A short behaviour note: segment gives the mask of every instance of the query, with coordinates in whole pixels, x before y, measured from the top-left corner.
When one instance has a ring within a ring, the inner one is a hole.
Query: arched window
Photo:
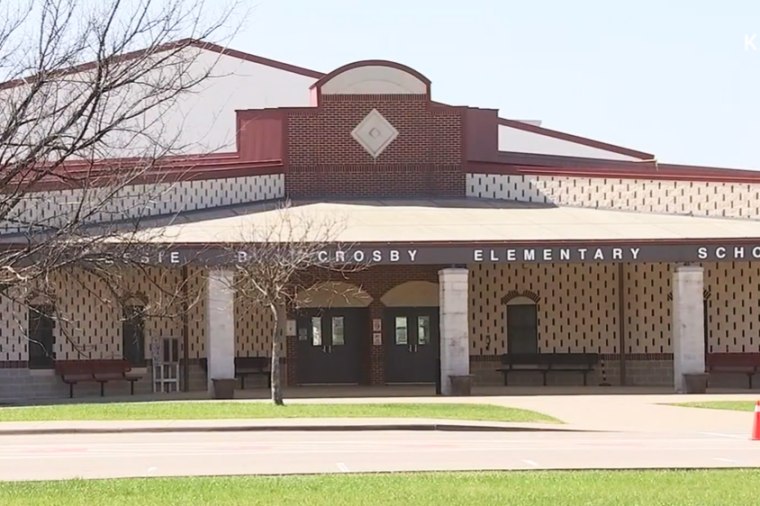
[[[533,354],[538,353],[538,334],[537,305],[535,299],[525,296],[515,296],[506,301],[507,352],[511,354]]]
[[[132,298],[123,306],[122,335],[122,356],[133,366],[141,367],[146,365],[145,354],[145,307],[142,301]]]

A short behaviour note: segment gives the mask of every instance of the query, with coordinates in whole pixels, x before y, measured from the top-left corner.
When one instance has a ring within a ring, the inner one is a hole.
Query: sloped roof
[[[331,242],[350,243],[415,243],[520,242],[669,241],[713,239],[743,239],[760,238],[760,221],[697,217],[529,204],[517,202],[480,199],[445,199],[441,200],[375,200],[295,203],[286,209],[278,208],[277,202],[213,210],[182,215],[166,226],[154,221],[155,228],[145,228],[145,236],[149,242],[192,244],[237,243],[252,242],[253,232],[263,233],[288,219],[296,237],[307,238],[311,227],[317,231],[323,223],[337,224]],[[313,240],[325,240],[322,236]]]
[[[150,49],[154,53],[185,47],[194,47],[266,66],[317,79],[323,77],[325,73],[248,53],[201,40],[189,39],[183,39],[166,43]],[[94,68],[96,62],[86,62],[58,71],[63,75],[81,72]],[[21,85],[33,79],[33,75],[28,77],[0,83],[0,89],[10,88]],[[120,61],[128,60],[146,54],[147,48],[125,53],[119,56]]]

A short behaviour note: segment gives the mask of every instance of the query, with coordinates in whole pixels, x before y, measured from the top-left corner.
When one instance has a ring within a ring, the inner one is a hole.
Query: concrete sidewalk
[[[468,431],[546,431],[565,432],[579,430],[563,424],[523,423],[414,418],[289,418],[279,419],[170,420],[120,421],[56,421],[34,422],[0,422],[0,436],[44,434],[97,434],[183,432],[207,432],[302,431],[422,431],[445,430]]]
[[[738,400],[753,401],[759,397],[751,394],[716,394],[694,395],[654,394],[601,395],[597,394],[476,396],[468,397],[361,397],[290,399],[289,403],[479,403],[532,410],[558,418],[564,424],[511,423],[400,418],[314,418],[126,421],[0,422],[0,435],[43,433],[152,432],[302,430],[430,430],[539,430],[653,432],[682,432],[749,433],[753,420],[753,413],[722,410],[687,408],[668,404],[716,400]],[[235,402],[263,402],[256,400],[236,400]]]
[[[571,426],[581,427],[586,430],[645,432],[745,432],[749,435],[755,415],[751,412],[672,406],[677,403],[715,401],[756,401],[760,396],[751,394],[720,394],[686,395],[668,394],[670,395],[599,395],[591,396],[577,395],[542,397],[505,397],[491,400],[501,405],[538,411],[562,420]]]

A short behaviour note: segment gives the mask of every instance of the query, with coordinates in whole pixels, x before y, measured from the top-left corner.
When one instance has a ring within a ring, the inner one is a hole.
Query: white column
[[[440,337],[441,380],[442,394],[451,395],[450,375],[469,375],[469,336],[468,303],[469,299],[468,286],[468,270],[464,268],[447,268],[439,271]]]
[[[209,393],[213,393],[212,379],[234,379],[235,336],[234,321],[234,293],[232,286],[234,279],[234,272],[230,270],[212,270],[208,271],[207,286],[206,331],[207,346],[208,384]]]
[[[674,384],[676,392],[684,392],[683,374],[698,373],[705,373],[704,345],[703,268],[695,266],[678,266],[673,275],[672,337],[674,358]]]

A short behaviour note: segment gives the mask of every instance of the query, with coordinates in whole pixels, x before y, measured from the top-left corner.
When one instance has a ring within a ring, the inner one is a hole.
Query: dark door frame
[[[437,366],[440,352],[440,308],[436,306],[416,307],[385,307],[383,314],[385,369],[386,383],[436,383]],[[405,344],[397,344],[395,320],[400,317],[407,318],[406,339]],[[419,328],[419,317],[429,317],[427,343],[420,343]]]
[[[296,340],[297,356],[295,376],[296,383],[301,385],[316,384],[359,384],[361,380],[362,344],[367,338],[369,311],[367,307],[347,307],[343,308],[306,308],[296,311],[297,331]],[[343,343],[336,342],[333,334],[335,318],[343,317],[342,328]],[[313,319],[319,317],[319,344],[315,344]]]

